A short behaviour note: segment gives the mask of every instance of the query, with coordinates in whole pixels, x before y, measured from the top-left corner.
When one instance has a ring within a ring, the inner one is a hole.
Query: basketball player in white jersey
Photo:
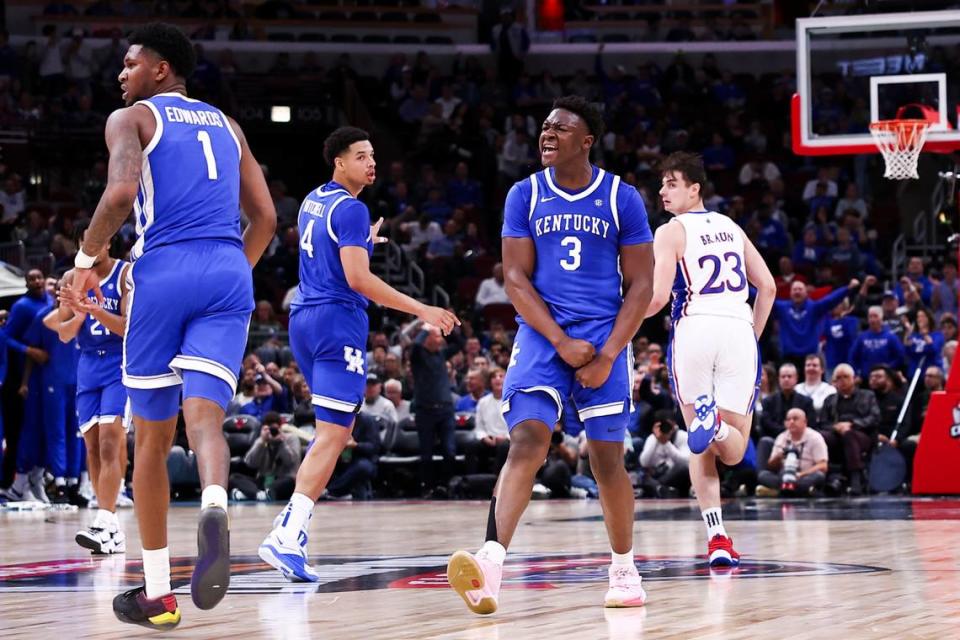
[[[721,214],[705,210],[700,191],[707,177],[700,156],[679,151],[668,156],[660,166],[662,181],[660,192],[665,209],[676,217],[656,231],[654,243],[654,294],[646,313],[647,317],[657,314],[673,295],[671,340],[667,352],[668,372],[688,429],[688,444],[691,450],[690,475],[707,530],[709,561],[711,567],[739,565],[739,557],[723,526],[720,504],[720,483],[716,461],[732,466],[742,461],[749,436],[754,396],[759,385],[761,362],[757,341],[767,322],[776,295],[774,279],[758,251],[735,222]],[[748,304],[749,284],[757,289],[753,308]]]

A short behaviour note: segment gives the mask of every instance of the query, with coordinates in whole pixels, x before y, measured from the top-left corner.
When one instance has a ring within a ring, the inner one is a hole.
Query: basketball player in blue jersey
[[[656,315],[673,295],[671,340],[667,352],[668,374],[689,431],[688,444],[692,454],[689,467],[691,479],[707,530],[709,564],[714,567],[737,566],[740,558],[723,526],[717,461],[733,467],[743,459],[749,436],[762,363],[757,343],[771,312],[776,293],[774,279],[764,261],[744,232],[728,216],[705,210],[700,189],[707,179],[701,158],[693,153],[675,152],[661,163],[662,186],[660,192],[666,210],[676,217],[658,229],[654,244],[655,255],[654,294],[646,315]],[[752,309],[748,302],[748,282],[758,291]]]
[[[260,557],[292,581],[318,581],[318,576],[308,564],[306,551],[307,529],[314,505],[326,486],[343,449],[356,445],[351,436],[356,414],[362,404],[366,385],[365,356],[369,324],[366,311],[368,301],[414,315],[448,335],[459,322],[454,314],[438,307],[428,306],[392,288],[370,271],[369,262],[377,236],[382,218],[371,228],[369,212],[356,195],[375,181],[374,151],[366,131],[344,126],[331,133],[324,143],[323,157],[333,169],[332,180],[308,194],[300,208],[298,223],[300,238],[299,284],[291,309],[289,332],[293,354],[311,388],[316,420],[316,436],[299,469],[293,495],[258,550]]]
[[[565,402],[570,396],[587,433],[591,468],[600,487],[600,498],[612,555],[605,607],[641,606],[646,598],[633,558],[634,491],[624,467],[624,437],[631,409],[633,366],[629,345],[639,328],[650,298],[653,267],[652,238],[643,202],[637,190],[589,162],[590,148],[604,134],[600,111],[580,97],[557,98],[543,126],[538,145],[544,170],[514,185],[506,198],[502,236],[503,267],[508,295],[519,313],[519,327],[504,385],[501,407],[510,431],[510,451],[491,501],[485,543],[476,555],[458,550],[449,560],[447,574],[450,585],[475,613],[488,614],[496,611],[504,556],[530,496],[535,477],[549,450],[552,432]]]
[[[181,402],[190,448],[196,452],[202,490],[196,566],[191,579],[191,596],[197,608],[210,609],[222,599],[229,585],[230,571],[226,486],[229,468],[229,451],[222,432],[225,407],[234,394],[253,307],[252,270],[273,237],[277,217],[262,172],[237,124],[215,107],[187,97],[185,83],[196,63],[191,43],[176,27],[152,23],[132,32],[119,79],[126,107],[113,112],[106,123],[105,138],[110,153],[107,183],[75,261],[73,292],[78,305],[92,288],[98,300],[104,300],[94,264],[132,209],[139,237],[131,251],[130,290],[122,358],[123,378],[130,399],[136,434],[136,460],[133,483],[143,554],[145,585],[115,597],[114,611],[119,620],[152,628],[172,628],[180,622],[180,612],[171,589],[166,517],[169,505],[169,485],[166,461]],[[241,237],[240,206],[250,222]]]
[[[122,379],[122,353],[128,285],[125,281],[130,264],[111,258],[105,246],[92,269],[97,275],[103,299],[101,303],[90,290],[78,303],[72,289],[74,270],[68,271],[62,281],[60,295],[61,304],[57,312],[57,330],[61,341],[66,343],[76,339],[81,351],[77,372],[76,410],[79,429],[86,444],[88,469],[99,507],[92,525],[78,532],[75,538],[78,544],[96,554],[125,553],[125,534],[120,529],[116,513],[117,501],[125,472],[126,444],[123,420],[127,394]],[[78,226],[78,235],[82,240],[86,225]]]

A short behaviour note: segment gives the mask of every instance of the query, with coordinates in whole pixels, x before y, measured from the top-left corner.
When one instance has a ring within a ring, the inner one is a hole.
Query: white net
[[[870,130],[876,143],[884,158],[886,166],[884,177],[892,180],[918,179],[917,164],[920,152],[925,142],[928,130],[931,123],[926,120],[887,120],[870,123]]]

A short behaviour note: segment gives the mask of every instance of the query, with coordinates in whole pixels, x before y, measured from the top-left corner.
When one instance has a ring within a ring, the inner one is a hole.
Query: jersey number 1
[[[209,132],[201,130],[197,134],[197,139],[201,144],[206,162],[209,181],[218,179],[218,174],[215,157],[213,153],[211,140]]]

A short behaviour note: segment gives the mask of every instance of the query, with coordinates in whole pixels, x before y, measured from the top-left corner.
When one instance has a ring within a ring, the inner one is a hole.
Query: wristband
[[[96,260],[96,256],[90,256],[84,253],[83,249],[81,247],[75,257],[75,268],[88,269],[93,267]]]

